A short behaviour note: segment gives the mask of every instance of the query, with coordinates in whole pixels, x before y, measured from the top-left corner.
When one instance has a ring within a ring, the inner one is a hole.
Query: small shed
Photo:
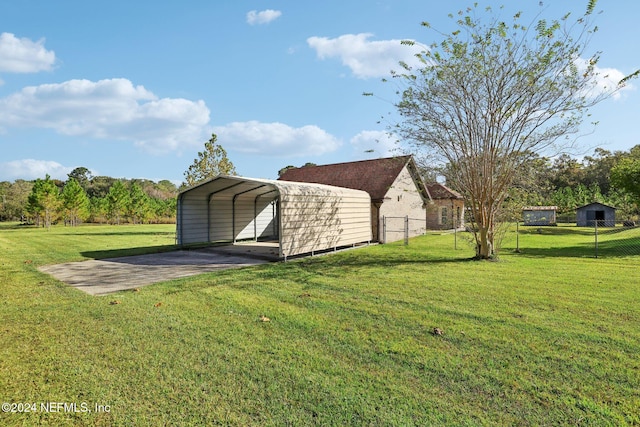
[[[177,244],[182,245],[201,243],[251,241],[271,241],[277,244],[280,258],[348,246],[371,241],[370,217],[371,213],[371,201],[367,192],[318,184],[288,182],[232,176],[219,175],[179,193],[177,203]]]
[[[557,206],[530,206],[526,207],[523,207],[523,218],[525,226],[539,226],[556,225],[556,218]]]
[[[577,208],[577,226],[590,227],[598,226],[601,227],[615,227],[616,215],[616,208],[601,203],[596,202]]]

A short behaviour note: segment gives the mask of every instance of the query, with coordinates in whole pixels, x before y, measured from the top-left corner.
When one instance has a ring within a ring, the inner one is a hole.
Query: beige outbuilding
[[[358,190],[311,183],[290,182],[220,175],[183,191],[178,195],[177,218],[177,243],[181,245],[224,242],[235,243],[243,241],[269,241],[277,245],[280,258],[341,248],[371,242],[371,199],[367,192]]]

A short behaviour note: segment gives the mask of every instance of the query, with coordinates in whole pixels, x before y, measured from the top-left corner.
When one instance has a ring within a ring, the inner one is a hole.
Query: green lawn
[[[54,227],[49,231],[1,224],[0,229],[0,331],[0,402],[36,403],[36,413],[0,413],[0,425],[411,425],[640,425],[640,255],[606,256],[596,259],[581,251],[583,241],[571,230],[521,230],[521,254],[513,253],[515,232],[508,232],[500,262],[469,261],[474,252],[460,235],[454,251],[452,234],[433,235],[412,239],[409,246],[394,244],[171,281],[105,297],[91,297],[38,271],[36,266],[66,261],[171,249],[174,242],[174,226],[86,226],[75,228]],[[612,238],[611,246],[640,237],[635,230],[625,230]],[[61,412],[45,412],[41,402],[77,403],[77,408],[52,405]],[[432,334],[435,327],[442,329],[443,335]]]

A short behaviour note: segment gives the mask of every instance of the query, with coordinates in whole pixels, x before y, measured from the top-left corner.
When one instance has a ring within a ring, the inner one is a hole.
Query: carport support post
[[[257,241],[257,217],[258,213],[257,208],[257,204],[258,198],[260,197],[259,195],[254,198],[254,217],[253,221],[254,235],[254,241],[258,242]]]
[[[235,215],[236,217],[235,207],[235,203],[237,194],[233,196],[232,203],[232,243],[235,244],[236,242]]]

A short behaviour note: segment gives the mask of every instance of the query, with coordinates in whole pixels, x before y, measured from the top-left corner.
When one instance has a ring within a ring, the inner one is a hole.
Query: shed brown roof
[[[521,209],[524,211],[555,211],[558,209],[557,206],[526,206]]]
[[[280,176],[278,180],[324,184],[367,191],[373,201],[381,201],[404,167],[410,163],[413,164],[411,155],[394,157],[324,165],[314,166],[307,166],[289,169]],[[420,192],[425,193],[422,197],[430,198],[418,176],[418,187]]]
[[[449,188],[442,184],[436,183],[426,184],[427,190],[428,188],[429,193],[433,199],[461,199],[463,198],[461,194]]]

